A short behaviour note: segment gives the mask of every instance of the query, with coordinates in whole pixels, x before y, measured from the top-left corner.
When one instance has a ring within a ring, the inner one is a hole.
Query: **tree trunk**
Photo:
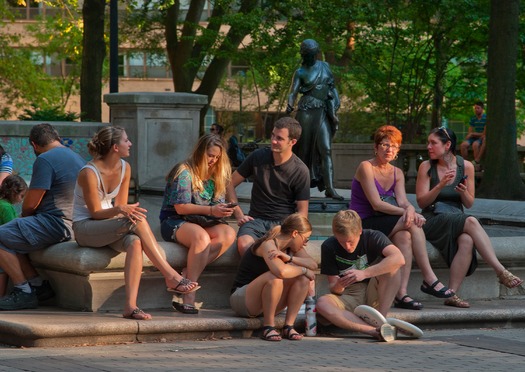
[[[515,102],[517,53],[518,49],[519,15],[520,0],[491,0],[488,57],[488,85],[487,130],[486,135],[487,145],[484,162],[485,170],[480,189],[480,195],[484,197],[512,200],[516,199],[525,200],[525,186],[520,176],[520,167],[518,163],[517,148],[517,136]]]
[[[81,117],[82,121],[102,121],[102,79],[103,63],[106,51],[106,47],[104,39],[104,30],[105,8],[106,4],[105,0],[84,0],[82,11],[84,24],[82,66],[80,84],[81,108]]]

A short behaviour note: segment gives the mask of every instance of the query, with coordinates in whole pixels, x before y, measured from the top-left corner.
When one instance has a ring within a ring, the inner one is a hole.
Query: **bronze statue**
[[[342,201],[342,196],[338,195],[334,188],[333,175],[333,165],[331,157],[331,141],[337,130],[339,121],[336,114],[340,104],[338,93],[334,85],[334,78],[329,66],[325,61],[316,60],[320,50],[318,43],[312,39],[306,39],[301,44],[300,53],[302,57],[302,65],[295,72],[289,97],[286,112],[290,113],[294,110],[294,106],[298,93],[302,94],[298,104],[296,118],[302,126],[302,134],[294,150],[299,158],[306,164],[310,171],[311,187],[317,187],[321,191],[325,190],[325,196]]]

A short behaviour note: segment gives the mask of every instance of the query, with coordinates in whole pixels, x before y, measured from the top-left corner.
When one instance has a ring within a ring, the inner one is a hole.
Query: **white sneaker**
[[[386,324],[381,325],[380,330],[380,334],[382,338],[385,342],[391,342],[396,340],[397,338],[397,328],[391,325],[386,323]]]

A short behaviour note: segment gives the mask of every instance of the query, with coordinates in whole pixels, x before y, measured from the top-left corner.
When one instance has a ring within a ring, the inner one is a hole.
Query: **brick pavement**
[[[203,371],[282,371],[373,371],[474,371],[487,370],[492,372],[522,370],[525,362],[525,332],[521,329],[457,329],[427,331],[422,339],[412,340],[401,338],[392,343],[377,342],[367,337],[356,336],[339,338],[325,337],[306,338],[299,342],[286,341],[276,342],[266,342],[256,338],[244,339],[211,339],[170,343],[150,343],[111,345],[76,348],[33,348],[29,349],[5,347],[0,348],[0,371],[70,371],[83,372],[106,371],[177,371],[190,370],[194,372]]]

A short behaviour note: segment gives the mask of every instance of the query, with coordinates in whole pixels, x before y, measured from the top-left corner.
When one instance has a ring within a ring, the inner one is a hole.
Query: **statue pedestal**
[[[349,204],[350,200],[346,199],[342,200],[335,200],[330,198],[326,198],[312,197],[309,201],[309,213],[336,213],[341,210],[348,209]]]
[[[323,240],[332,235],[332,221],[334,216],[338,211],[347,209],[350,201],[349,199],[339,200],[335,200],[330,198],[316,197],[311,197],[309,201],[309,213],[308,217],[313,228],[312,235],[317,239],[323,239]]]

